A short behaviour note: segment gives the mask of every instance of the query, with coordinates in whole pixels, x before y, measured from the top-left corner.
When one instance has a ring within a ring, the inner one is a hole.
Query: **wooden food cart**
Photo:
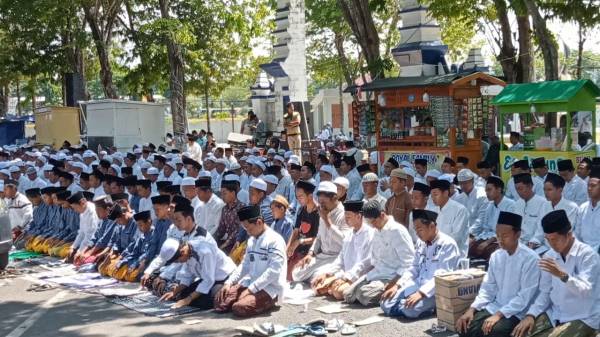
[[[388,78],[377,80],[363,86],[362,91],[375,91],[375,125],[380,163],[384,163],[390,156],[399,161],[413,161],[420,158],[427,159],[430,166],[439,168],[445,156],[455,159],[460,156],[469,158],[469,168],[475,169],[482,156],[481,138],[495,133],[495,109],[490,103],[492,96],[481,94],[484,87],[502,87],[506,84],[500,79],[482,72],[467,72],[433,76]]]
[[[517,160],[544,157],[550,171],[557,172],[557,161],[564,159],[572,159],[576,166],[585,157],[594,157],[596,152],[596,129],[595,125],[596,117],[596,97],[600,96],[600,89],[591,80],[570,80],[508,85],[503,90],[492,102],[499,109],[499,129],[502,134],[501,140],[503,144],[507,141],[511,130],[520,130],[521,138],[525,149],[517,151],[506,150],[500,152],[500,164],[501,176],[506,182],[510,177],[510,170],[512,163]],[[510,122],[511,128],[507,128]]]

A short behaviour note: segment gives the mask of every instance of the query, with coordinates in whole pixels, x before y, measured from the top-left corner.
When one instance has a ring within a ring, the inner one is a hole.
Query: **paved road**
[[[242,325],[250,325],[254,323],[273,322],[284,325],[304,322],[321,317],[328,319],[339,318],[348,321],[363,319],[381,313],[378,308],[366,309],[358,307],[346,313],[326,315],[312,309],[330,302],[321,298],[310,304],[308,312],[302,313],[303,307],[286,304],[273,313],[256,318],[243,320],[234,318],[229,314],[221,315],[211,312],[206,312],[171,318],[162,319],[144,316],[121,306],[110,303],[102,296],[84,293],[61,288],[38,292],[26,291],[32,282],[21,277],[11,279],[0,279],[0,336],[13,337],[59,336],[64,337],[92,337],[109,336],[113,337],[150,336],[158,337],[167,336],[235,336],[234,327]],[[356,336],[402,337],[437,336],[444,337],[453,335],[449,333],[432,334],[428,330],[436,320],[432,318],[415,322],[404,321],[386,318],[383,322],[360,328]],[[201,322],[191,325],[185,323],[191,320],[201,320]],[[337,333],[328,336],[339,336]]]

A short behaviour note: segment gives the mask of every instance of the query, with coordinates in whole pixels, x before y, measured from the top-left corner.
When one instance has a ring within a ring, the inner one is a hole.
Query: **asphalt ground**
[[[350,311],[336,314],[323,314],[313,308],[335,303],[323,298],[315,298],[306,311],[304,306],[285,304],[270,313],[249,319],[238,319],[229,314],[219,314],[209,311],[168,318],[158,318],[143,315],[119,305],[110,303],[105,297],[61,287],[37,292],[27,290],[37,282],[29,275],[23,274],[16,277],[6,278],[0,276],[0,336],[12,337],[59,336],[63,337],[136,336],[206,336],[239,336],[233,329],[238,326],[251,326],[255,323],[271,322],[285,326],[295,323],[305,323],[318,318],[330,319],[337,318],[350,322],[374,316],[381,316],[380,308],[364,308],[358,305],[352,306]],[[409,337],[432,336],[437,337],[456,336],[449,332],[433,333],[429,330],[436,321],[435,317],[414,321],[393,319],[385,317],[383,321],[359,328],[354,336]],[[27,267],[20,271],[39,272],[39,267]],[[327,336],[341,336],[338,332]]]

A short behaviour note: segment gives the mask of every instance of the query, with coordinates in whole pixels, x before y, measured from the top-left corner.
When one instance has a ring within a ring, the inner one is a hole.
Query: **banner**
[[[536,158],[543,157],[545,158],[547,166],[550,172],[558,173],[557,166],[557,162],[561,160],[570,159],[574,162],[575,169],[577,166],[584,157],[595,157],[595,150],[590,151],[580,152],[543,151],[500,151],[500,162],[501,178],[506,182],[510,179],[511,173],[511,166],[516,161],[525,159],[529,161],[531,166],[531,161]]]
[[[407,161],[413,164],[415,159],[426,159],[428,163],[428,169],[435,168],[439,170],[443,161],[445,157],[450,157],[450,151],[430,151],[426,152],[408,151],[384,151],[380,157],[380,168],[387,160],[392,157],[399,163],[403,161]]]

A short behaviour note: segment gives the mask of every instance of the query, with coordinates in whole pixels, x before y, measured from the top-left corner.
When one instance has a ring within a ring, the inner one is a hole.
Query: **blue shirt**
[[[124,252],[131,243],[135,240],[135,236],[137,231],[137,224],[132,217],[126,225],[124,226],[117,224],[116,225],[111,238],[109,245],[112,249],[114,251],[118,253]]]
[[[45,237],[49,237],[58,238],[60,233],[64,229],[64,225],[62,217],[62,207],[55,205],[50,206],[50,207],[46,221],[46,230],[44,234]]]
[[[27,232],[31,235],[39,235],[44,229],[46,214],[47,216],[48,207],[45,203],[41,203],[41,204],[34,208],[32,220],[30,224]]]
[[[141,233],[141,236],[131,243],[121,255],[121,259],[118,266],[127,265],[131,268],[137,268],[141,262],[141,261],[146,259],[145,256],[148,251],[148,249],[152,242],[153,230],[152,228],[149,232],[145,233]]]
[[[167,237],[167,233],[168,229],[172,223],[169,219],[157,219],[153,221],[153,225],[154,229],[152,235],[151,242],[148,247],[147,251],[144,258],[146,261],[145,265],[148,266],[151,261],[157,256],[163,244]]]
[[[76,237],[79,230],[79,222],[80,218],[79,214],[70,208],[62,209],[62,216],[64,223],[65,229],[61,238],[63,241],[68,242],[74,241]]]
[[[90,246],[96,247],[101,249],[106,248],[109,242],[116,227],[116,223],[113,221],[108,219],[102,219],[102,220],[98,228],[92,237],[90,242]]]
[[[272,223],[271,227],[273,230],[281,235],[286,243],[287,243],[289,239],[291,236],[293,230],[294,224],[292,221],[291,217],[288,213],[284,218],[276,220]]]
[[[141,198],[142,197],[136,194],[135,195],[131,195],[129,202],[131,207],[134,209],[135,213],[138,213],[139,211],[139,206]]]

